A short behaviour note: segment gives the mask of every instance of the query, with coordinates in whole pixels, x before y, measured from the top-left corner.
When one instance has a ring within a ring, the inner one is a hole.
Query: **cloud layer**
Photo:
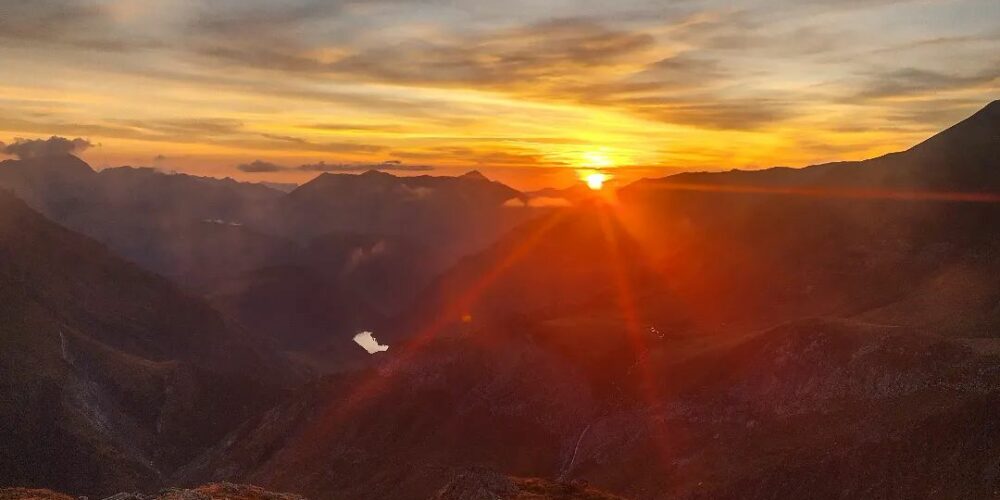
[[[375,163],[327,163],[323,161],[310,164],[304,164],[294,167],[285,166],[270,162],[259,160],[237,165],[237,169],[245,173],[256,174],[294,171],[303,172],[331,172],[352,173],[363,172],[371,170],[405,172],[424,172],[434,170],[434,167],[426,165],[416,165],[406,164],[398,160],[392,160]]]
[[[13,143],[8,144],[0,143],[0,151],[8,155],[14,156],[20,159],[28,159],[71,154],[83,152],[94,145],[90,141],[82,138],[69,139],[64,137],[53,136],[47,139],[30,139],[16,138]]]
[[[583,167],[597,154],[622,167],[707,169],[748,168],[871,156],[910,145],[1000,96],[1000,4],[993,0],[922,1],[918,0],[755,0],[738,4],[722,1],[470,0],[456,3],[431,0],[222,0],[194,3],[165,0],[39,0],[5,3],[0,16],[0,51],[5,69],[0,75],[0,134],[39,140],[54,134],[98,140],[106,162],[142,163],[155,153],[171,158],[171,168],[221,175],[259,174],[298,182],[317,172],[380,169],[405,172],[429,169],[481,170],[524,171],[523,180],[539,175],[539,168]],[[15,144],[25,155],[40,153]],[[563,184],[576,176],[567,168]],[[255,157],[273,161],[240,163]]]

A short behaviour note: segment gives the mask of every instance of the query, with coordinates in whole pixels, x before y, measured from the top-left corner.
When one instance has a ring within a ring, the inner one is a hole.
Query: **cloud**
[[[137,120],[120,120],[115,123],[131,128],[169,137],[194,135],[211,137],[233,135],[243,132],[244,123],[238,120],[222,118],[185,118],[183,119]]]
[[[260,160],[256,160],[252,162],[237,165],[237,169],[243,172],[250,173],[265,173],[278,172],[288,170],[286,167],[273,163]]]
[[[352,124],[330,123],[315,123],[311,124],[303,125],[304,128],[340,132],[380,132],[380,133],[405,131],[404,127],[398,125],[385,123],[379,124]]]
[[[69,46],[74,48],[118,52],[161,46],[160,42],[144,36],[135,36],[128,33],[116,22],[112,4],[103,2],[70,0],[40,0],[20,1],[4,1],[0,10],[0,41],[22,45],[36,46],[40,44]]]
[[[329,70],[350,73],[381,81],[397,83],[492,87],[522,86],[589,72],[597,68],[612,67],[635,59],[655,46],[655,39],[647,33],[609,28],[595,21],[579,19],[561,19],[487,33],[405,43],[360,50],[329,65]]]
[[[573,206],[573,202],[566,198],[555,196],[533,196],[526,199],[512,198],[506,201],[502,206],[507,207],[522,208],[527,207],[539,208],[558,207],[568,207]]]
[[[310,172],[333,172],[354,173],[372,170],[408,172],[418,172],[435,170],[433,166],[418,164],[407,164],[397,160],[393,160],[376,163],[328,163],[324,161],[292,167],[284,166],[270,162],[258,160],[252,162],[236,165],[238,170],[248,173],[267,173],[291,171]]]
[[[702,51],[732,51],[744,55],[765,55],[771,57],[799,57],[829,52],[850,45],[844,42],[850,40],[844,33],[797,22],[775,24],[768,9],[764,12],[749,10],[735,10],[726,12],[709,12],[699,13],[674,27],[670,32],[671,39]]]
[[[79,153],[93,146],[90,141],[82,138],[68,139],[64,137],[54,136],[47,139],[31,139],[15,138],[13,143],[3,145],[2,153],[15,156],[21,159],[26,159]]]
[[[733,83],[745,78],[700,49],[665,56],[656,37],[640,28],[615,26],[590,18],[549,19],[517,26],[471,31],[445,31],[418,38],[384,37],[363,45],[335,44],[318,51],[303,42],[260,43],[259,39],[252,40],[225,38],[201,49],[202,55],[233,64],[271,71],[328,75],[332,78],[435,88],[467,88],[496,91],[534,100],[565,102],[615,108],[654,121],[723,129],[751,129],[789,117],[790,100],[778,101],[745,86],[739,98],[726,96]],[[685,20],[669,36],[691,43],[702,43],[718,50],[757,48],[768,51],[809,53],[823,51],[834,39],[802,28],[775,33],[744,15],[733,14],[689,22]],[[296,138],[271,137],[292,142]]]
[[[654,121],[691,125],[715,129],[752,129],[785,119],[791,115],[794,102],[788,98],[780,99],[763,92],[745,88],[741,97],[729,97],[727,89],[740,78],[717,60],[693,53],[685,52],[655,61],[641,69],[620,79],[564,89],[565,93],[580,103],[617,108]]]
[[[520,86],[600,67],[614,67],[655,47],[655,39],[647,33],[611,28],[587,19],[556,19],[510,28],[493,30],[483,33],[468,33],[381,43],[363,47],[344,45],[331,48],[345,55],[331,60],[315,55],[311,49],[295,42],[263,43],[258,39],[223,37],[200,49],[200,54],[219,60],[262,69],[355,76],[377,81],[401,84],[427,84],[451,86],[505,87]]]
[[[861,101],[937,93],[990,85],[1000,81],[1000,61],[996,61],[987,68],[976,72],[964,74],[942,72],[917,68],[902,68],[885,71],[874,71],[867,73],[857,92],[852,96],[852,100]]]
[[[361,172],[371,170],[396,171],[430,171],[435,169],[431,166],[416,164],[406,164],[396,160],[392,160],[379,163],[353,163],[329,164],[322,161],[314,164],[307,164],[297,167],[297,170],[303,171],[320,172]]]
[[[314,151],[349,153],[373,153],[383,151],[387,148],[378,145],[364,144],[349,142],[328,142],[320,143],[314,142],[298,137],[265,133],[260,135],[266,139],[287,145],[294,145],[298,149]]]

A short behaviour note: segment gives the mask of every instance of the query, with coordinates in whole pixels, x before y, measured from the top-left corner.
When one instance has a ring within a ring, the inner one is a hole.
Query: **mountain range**
[[[17,196],[0,195],[1,272],[0,445],[20,455],[0,462],[0,484],[96,494],[233,481],[316,498],[613,498],[612,493],[628,498],[990,498],[1000,486],[995,457],[1000,456],[1000,282],[1000,101],[907,151],[865,161],[751,171],[682,174],[638,181],[609,196],[574,196],[567,206],[530,207],[527,195],[474,173],[459,177],[325,174],[287,194],[262,186],[134,169],[94,170],[70,156],[0,163],[0,184]],[[357,331],[371,330],[390,350],[371,356],[349,341]]]

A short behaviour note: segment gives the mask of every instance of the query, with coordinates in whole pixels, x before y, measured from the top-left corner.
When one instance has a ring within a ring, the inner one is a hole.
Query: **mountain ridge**
[[[757,184],[764,186],[789,186],[846,187],[871,188],[875,187],[947,190],[986,191],[1000,191],[1000,100],[995,100],[962,121],[903,151],[864,160],[831,162],[798,168],[774,167],[757,170],[734,170],[719,172],[686,172],[660,178],[640,180],[622,189],[627,192],[660,183]]]

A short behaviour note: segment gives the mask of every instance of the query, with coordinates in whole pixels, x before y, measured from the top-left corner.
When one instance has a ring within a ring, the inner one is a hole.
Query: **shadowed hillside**
[[[0,193],[0,414],[0,447],[11,452],[0,457],[0,476],[5,484],[34,485],[92,494],[124,489],[140,489],[159,484],[167,473],[277,396],[283,372],[274,355],[254,348],[240,331],[232,328],[206,304],[179,291],[175,286],[110,254],[102,245],[50,222],[6,193]]]

